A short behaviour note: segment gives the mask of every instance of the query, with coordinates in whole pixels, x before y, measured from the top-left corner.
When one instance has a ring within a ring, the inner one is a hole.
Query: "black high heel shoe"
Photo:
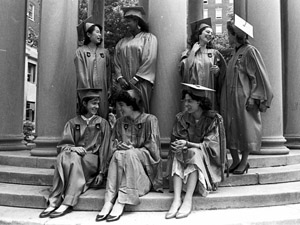
[[[240,161],[235,167],[231,168],[229,168],[229,173],[233,173],[235,169],[237,169],[240,164]],[[225,169],[224,173],[227,173],[227,169]]]
[[[240,170],[235,170],[234,169],[233,174],[239,174],[240,175],[246,173],[244,172],[248,173],[248,168],[249,170],[250,166],[248,162],[246,166],[244,169],[245,170],[238,171]]]

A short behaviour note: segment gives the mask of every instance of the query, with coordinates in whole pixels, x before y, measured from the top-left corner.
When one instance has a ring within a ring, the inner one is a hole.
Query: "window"
[[[208,0],[203,0],[204,5],[205,4],[208,4]]]
[[[35,103],[33,102],[26,101],[26,120],[33,121],[35,120],[34,113],[35,115]]]
[[[28,67],[27,80],[28,82],[35,83],[36,79],[36,65],[31,63],[28,63]]]
[[[232,4],[233,4],[233,0],[229,0],[229,3]]]
[[[203,16],[204,20],[206,18],[208,18],[208,9],[204,9],[203,12]]]
[[[216,24],[216,30],[215,28],[216,34],[222,34],[222,24]]]
[[[215,0],[215,3],[218,4],[222,4],[222,0]]]
[[[33,22],[34,20],[34,7],[35,9],[34,4],[30,3],[28,9],[28,13],[27,13],[29,20],[30,18]]]
[[[216,8],[216,19],[222,19],[222,8]]]

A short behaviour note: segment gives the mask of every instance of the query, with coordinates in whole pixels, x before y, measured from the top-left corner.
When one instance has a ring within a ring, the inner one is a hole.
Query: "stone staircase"
[[[300,150],[293,150],[287,155],[250,155],[249,160],[251,167],[246,175],[230,175],[220,186],[218,191],[211,193],[208,197],[204,198],[199,196],[194,196],[194,210],[210,209],[248,208],[268,206],[275,206],[300,203]],[[0,151],[0,206],[10,206],[17,207],[41,209],[46,207],[46,202],[44,197],[51,185],[56,157],[36,157],[30,156],[30,151]],[[152,192],[142,198],[141,204],[137,206],[126,206],[126,211],[150,211],[154,212],[159,211],[167,211],[171,203],[173,195],[166,188],[163,193],[158,193]],[[104,189],[91,189],[81,196],[78,204],[74,210],[87,211],[99,211],[103,205],[104,199]]]

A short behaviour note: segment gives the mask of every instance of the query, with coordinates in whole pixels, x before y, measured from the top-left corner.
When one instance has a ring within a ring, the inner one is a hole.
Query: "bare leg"
[[[181,200],[182,184],[182,180],[179,176],[175,174],[173,177],[174,196],[174,198],[170,208],[166,216],[167,219],[175,217],[176,214],[178,210],[181,205]]]
[[[125,204],[120,203],[118,200],[118,198],[115,202],[115,203],[110,214],[110,216],[114,216],[112,217],[118,216],[122,214],[125,206]]]
[[[183,203],[182,204],[176,216],[176,218],[181,218],[185,217],[189,215],[192,209],[192,199],[195,188],[197,183],[198,177],[198,171],[194,171],[189,175],[187,183],[187,188]]]

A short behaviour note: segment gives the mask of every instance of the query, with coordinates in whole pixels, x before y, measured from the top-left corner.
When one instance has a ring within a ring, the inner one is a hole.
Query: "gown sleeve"
[[[104,118],[101,127],[102,138],[102,142],[100,146],[99,153],[99,172],[104,173],[102,174],[107,174],[108,169],[109,165],[109,159],[111,154],[110,151],[110,135],[111,133],[109,124]]]
[[[63,151],[70,151],[71,146],[72,147],[75,147],[76,145],[74,137],[74,124],[73,124],[69,121],[68,121],[65,126],[63,132],[61,141],[58,144],[57,148],[59,153]]]

